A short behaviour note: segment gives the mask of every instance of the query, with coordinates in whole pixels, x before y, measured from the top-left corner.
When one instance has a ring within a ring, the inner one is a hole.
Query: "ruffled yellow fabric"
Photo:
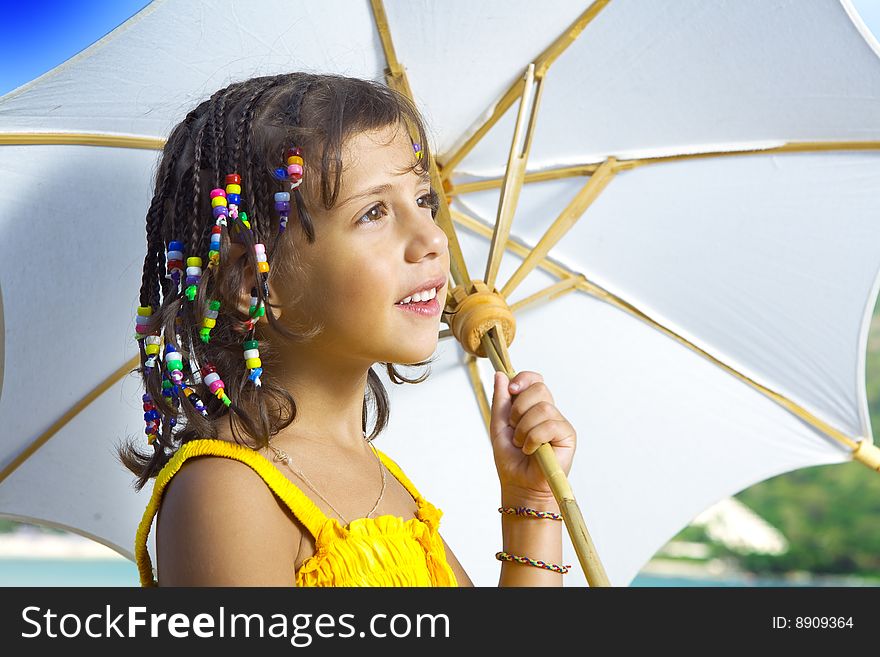
[[[158,586],[146,545],[153,518],[158,511],[164,488],[186,459],[195,456],[209,454],[235,459],[245,463],[255,470],[315,538],[316,553],[302,564],[296,575],[296,586],[457,586],[455,575],[447,561],[438,525],[443,512],[423,497],[394,461],[377,448],[380,459],[386,467],[412,495],[418,506],[416,516],[407,520],[390,514],[371,518],[359,518],[344,526],[334,518],[328,518],[306,495],[263,456],[247,447],[217,439],[199,439],[187,443],[180,448],[158,474],[151,497],[136,534],[135,555],[142,587]]]

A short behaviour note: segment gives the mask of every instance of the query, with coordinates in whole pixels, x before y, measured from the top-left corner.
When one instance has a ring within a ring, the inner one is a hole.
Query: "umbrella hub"
[[[505,346],[509,346],[514,339],[516,324],[512,311],[504,298],[495,287],[490,289],[484,281],[473,280],[467,285],[459,285],[454,288],[447,299],[444,315],[455,337],[467,352],[479,357],[488,357],[481,343],[483,335],[498,323],[505,339]]]

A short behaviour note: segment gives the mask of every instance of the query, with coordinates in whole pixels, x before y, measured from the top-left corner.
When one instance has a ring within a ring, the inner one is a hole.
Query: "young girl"
[[[430,186],[428,141],[420,114],[407,98],[380,83],[332,75],[290,74],[249,79],[216,92],[175,127],[165,145],[146,222],[147,246],[136,329],[141,355],[148,454],[129,444],[120,449],[120,460],[137,476],[136,489],[157,478],[136,537],[135,552],[143,586],[473,586],[470,579],[438,531],[442,512],[425,499],[393,460],[372,444],[388,420],[388,397],[372,365],[382,363],[394,383],[425,381],[402,377],[393,364],[426,365],[437,346],[440,317],[447,297],[450,260],[446,234],[434,221],[439,199]],[[576,432],[559,412],[539,373],[522,371],[511,380],[496,372],[490,431],[501,492],[500,586],[561,586],[564,572],[560,510],[532,453],[548,441],[568,474],[576,445]],[[145,545],[157,514],[155,571]],[[376,411],[375,427],[367,434],[368,405]]]

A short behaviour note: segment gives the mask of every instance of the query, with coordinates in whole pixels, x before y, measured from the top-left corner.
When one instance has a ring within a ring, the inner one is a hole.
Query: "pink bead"
[[[260,253],[265,253],[265,245],[261,243],[258,243],[254,245],[255,252],[259,254]]]
[[[213,190],[210,193],[210,198],[214,198],[218,196],[226,196],[225,190],[221,189],[218,188]]]
[[[224,388],[224,385],[222,381],[218,379],[210,384],[210,390],[213,395],[219,389]]]
[[[290,164],[287,168],[288,175],[293,176],[301,176],[303,172],[302,166],[298,164]]]
[[[176,370],[171,373],[171,378],[174,384],[178,384],[182,383],[183,379],[183,374],[180,370]]]

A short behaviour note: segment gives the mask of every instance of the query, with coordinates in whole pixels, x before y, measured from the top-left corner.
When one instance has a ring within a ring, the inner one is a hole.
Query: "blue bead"
[[[149,421],[155,419],[160,419],[160,413],[156,410],[152,410],[144,413],[144,417],[145,421]]]
[[[288,176],[286,168],[280,167],[275,169],[275,177],[280,180],[285,180]]]
[[[227,193],[227,200],[229,204],[241,205],[240,204],[240,195],[238,194],[229,193],[228,195]]]
[[[169,243],[168,251],[183,251],[184,249],[183,243],[180,241],[174,240]]]

